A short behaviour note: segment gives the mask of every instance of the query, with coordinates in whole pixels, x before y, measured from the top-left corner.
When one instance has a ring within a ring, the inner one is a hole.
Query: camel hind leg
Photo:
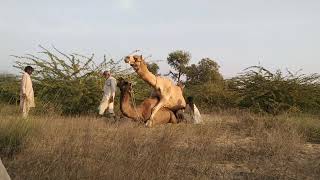
[[[163,106],[167,101],[168,99],[164,97],[163,96],[155,107],[153,107],[151,117],[150,115],[150,120],[148,121],[151,121],[151,124],[153,120],[155,116],[155,115]]]

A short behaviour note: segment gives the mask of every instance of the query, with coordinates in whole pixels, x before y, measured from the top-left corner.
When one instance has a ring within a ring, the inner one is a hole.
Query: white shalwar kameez
[[[31,107],[35,107],[34,97],[34,93],[31,79],[30,75],[26,72],[22,75],[20,93],[20,109],[22,113],[22,117],[25,118],[28,116],[29,111]],[[25,96],[22,95],[25,94]]]
[[[195,124],[198,124],[203,122],[201,115],[198,109],[194,103],[194,108],[193,119]]]
[[[99,109],[99,114],[102,115],[103,115],[106,109],[108,109],[108,112],[113,114],[114,112],[114,101],[116,89],[116,85],[117,83],[115,78],[113,77],[109,77],[106,81],[104,87],[104,95],[100,104]],[[113,99],[113,101],[111,103],[110,100],[111,96]]]
[[[202,123],[203,121],[200,113],[198,109],[194,103],[193,106],[193,111],[189,104],[187,104],[185,109],[184,112],[184,120],[185,118],[186,122],[190,122],[196,124]]]

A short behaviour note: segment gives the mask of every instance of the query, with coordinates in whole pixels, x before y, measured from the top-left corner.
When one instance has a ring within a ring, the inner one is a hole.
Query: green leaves
[[[273,73],[262,67],[258,66],[253,66],[246,69],[246,70],[243,74],[231,79],[228,83],[230,89],[239,95],[239,106],[241,107],[250,108],[256,111],[276,114],[290,109],[291,108],[298,108],[303,111],[316,111],[320,110],[320,96],[319,75],[315,74],[309,75],[300,74],[295,74],[288,71],[287,75],[285,75],[279,70]]]
[[[18,104],[19,99],[19,95],[20,85],[19,81],[16,76],[12,75],[5,74],[1,74],[0,77],[0,101],[12,104]]]
[[[180,50],[178,50],[168,54],[167,60],[168,64],[174,69],[174,71],[170,71],[169,74],[175,81],[180,82],[183,75],[185,75],[186,66],[187,66],[191,58],[191,54],[189,52]]]
[[[219,72],[219,66],[215,61],[210,59],[211,58],[204,58],[200,60],[197,65],[193,64],[191,66],[187,66],[186,69],[187,83],[195,85],[195,84],[210,83],[218,84],[223,85],[223,78],[221,74]]]
[[[18,59],[14,67],[23,70],[26,65],[31,65],[34,67],[35,71],[31,78],[34,80],[34,85],[37,98],[41,101],[50,103],[62,110],[62,113],[67,114],[74,114],[95,112],[99,104],[102,97],[102,89],[105,80],[100,75],[103,70],[111,70],[116,75],[121,70],[120,61],[116,62],[111,59],[107,59],[104,55],[103,61],[97,65],[94,60],[94,54],[88,57],[77,53],[69,54],[64,53],[53,47],[53,52],[39,45],[41,52],[37,55],[28,54],[24,56],[12,56]]]

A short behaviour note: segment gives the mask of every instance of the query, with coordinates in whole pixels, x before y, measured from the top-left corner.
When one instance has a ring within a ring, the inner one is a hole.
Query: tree
[[[154,74],[154,75],[158,75],[159,67],[156,63],[147,63],[148,70]]]
[[[173,71],[169,70],[169,74],[175,81],[180,82],[183,75],[185,75],[186,69],[186,67],[189,62],[191,58],[191,54],[189,52],[180,50],[178,50],[168,54],[167,60],[168,64],[175,70]]]
[[[223,78],[221,74],[219,72],[219,65],[213,60],[209,58],[204,58],[200,60],[200,61],[197,65],[193,64],[190,66],[186,67],[186,71],[187,81],[189,84],[196,84],[207,83],[207,82],[219,84],[222,83]]]
[[[119,74],[125,74],[121,71],[119,63],[115,62],[111,59],[110,60],[105,57],[102,63],[98,64],[95,63],[93,54],[89,57],[75,53],[70,54],[66,54],[54,48],[53,52],[40,46],[42,52],[37,55],[28,54],[24,56],[14,56],[17,60],[14,67],[22,70],[27,65],[32,65],[35,69],[33,76],[37,99],[43,102],[51,104],[62,110],[62,113],[67,114],[76,114],[94,112],[98,106],[101,99],[102,89],[105,80],[101,76],[101,72],[107,69],[111,71],[116,76]]]

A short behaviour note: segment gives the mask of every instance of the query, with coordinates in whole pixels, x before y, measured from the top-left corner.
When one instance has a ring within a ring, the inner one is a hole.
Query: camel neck
[[[141,114],[138,114],[138,113],[134,108],[132,104],[131,99],[132,97],[130,92],[128,91],[121,91],[120,98],[120,108],[123,114],[126,116],[135,120],[139,120],[139,117],[141,117]]]
[[[142,64],[139,69],[140,70],[136,71],[139,76],[145,81],[152,86],[156,86],[156,76],[150,72],[147,68],[145,64]]]

